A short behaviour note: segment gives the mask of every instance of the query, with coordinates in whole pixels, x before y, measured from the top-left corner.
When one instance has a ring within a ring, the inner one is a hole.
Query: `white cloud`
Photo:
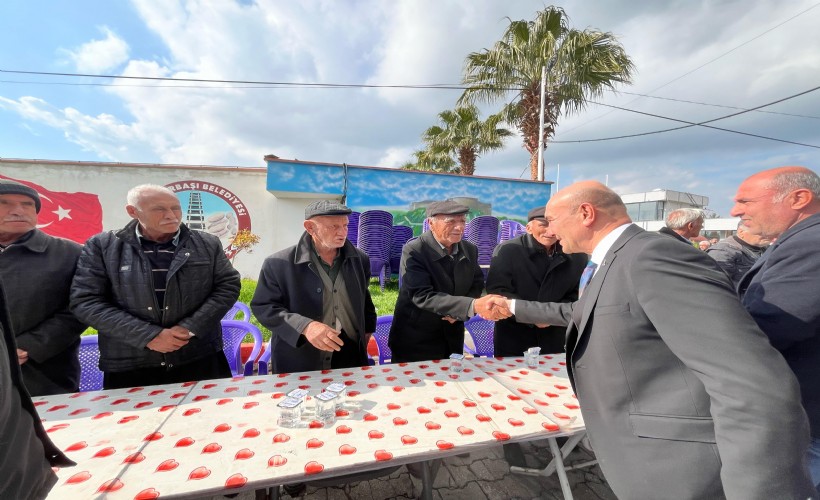
[[[129,55],[129,45],[108,27],[104,26],[99,29],[106,37],[100,40],[93,40],[73,49],[61,49],[73,63],[76,70],[81,73],[98,74],[104,74],[117,68],[127,60]]]
[[[527,0],[413,0],[340,2],[259,0],[255,3],[209,2],[201,0],[132,0],[139,19],[152,34],[161,53],[150,53],[136,40],[129,40],[140,58],[129,58],[129,45],[109,28],[101,28],[105,37],[68,51],[80,72],[119,71],[122,75],[287,82],[404,84],[458,83],[466,54],[492,46],[511,19],[532,18],[540,5]],[[302,160],[393,167],[410,160],[424,129],[436,122],[436,113],[454,106],[459,91],[379,89],[233,88],[190,88],[194,83],[162,86],[125,86],[104,88],[127,112],[90,113],[80,100],[59,110],[38,96],[0,98],[0,107],[14,112],[25,120],[62,130],[67,139],[107,160],[260,166],[265,153]],[[617,33],[637,65],[634,85],[623,90],[748,108],[810,88],[820,67],[820,40],[814,34],[820,7],[762,34],[812,4],[813,0],[800,0],[787,8],[779,1],[706,0],[697,4],[615,0],[605,4],[560,0],[576,28],[592,27]],[[657,187],[694,191],[720,201],[727,199],[737,182],[751,172],[785,163],[819,164],[820,156],[813,150],[701,128],[637,138],[577,144],[550,144],[546,154],[548,179],[555,179],[556,164],[561,164],[561,183],[609,175],[610,185],[636,192]],[[562,118],[556,140],[592,139],[676,127],[677,123],[592,105],[582,114]],[[816,120],[752,113],[713,125],[817,145]],[[728,114],[733,110],[623,95],[607,95],[601,102],[697,122]],[[508,139],[505,150],[481,156],[477,162],[478,174],[512,178],[527,177],[529,157],[517,137]],[[819,106],[820,92],[766,109],[808,115]]]

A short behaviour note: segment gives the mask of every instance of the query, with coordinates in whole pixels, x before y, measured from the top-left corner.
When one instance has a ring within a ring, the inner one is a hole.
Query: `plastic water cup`
[[[464,355],[459,353],[454,353],[449,356],[450,361],[449,370],[456,373],[462,372],[464,367]]]
[[[336,409],[343,409],[345,405],[346,401],[346,396],[347,388],[344,384],[339,382],[335,382],[328,385],[325,389],[325,391],[335,393],[336,395]]]
[[[277,422],[280,427],[289,428],[294,428],[298,426],[301,420],[302,410],[302,399],[287,397],[277,404],[279,411]]]
[[[337,396],[335,392],[326,391],[317,395],[313,398],[315,402],[315,419],[321,422],[326,427],[336,422],[336,402]]]
[[[537,368],[539,360],[540,351],[540,347],[532,347],[524,352],[524,356],[526,364],[528,368],[533,369]]]

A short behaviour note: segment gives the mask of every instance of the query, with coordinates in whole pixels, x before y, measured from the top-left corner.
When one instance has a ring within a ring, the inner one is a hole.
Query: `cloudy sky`
[[[75,1],[3,0],[0,13],[0,156],[10,158],[260,166],[266,153],[299,160],[391,167],[402,165],[421,144],[420,133],[435,122],[437,112],[454,107],[459,90],[273,88],[269,86],[176,83],[28,75],[8,71],[24,71],[277,82],[406,85],[459,83],[465,55],[492,46],[512,19],[531,19],[546,3],[520,0],[352,0],[348,1],[192,0]],[[601,103],[689,122],[702,122],[786,98],[820,86],[820,4],[815,0],[700,0],[616,0],[605,2],[560,1],[574,26],[614,32],[637,66],[633,84],[603,98]],[[814,146],[810,147],[699,127],[634,138],[548,145],[546,178],[564,184],[583,179],[607,180],[619,194],[664,188],[709,196],[711,209],[726,216],[736,184],[755,171],[787,164],[820,167],[820,90],[755,111],[712,123],[716,127]],[[678,126],[682,123],[592,104],[583,113],[562,118],[555,141],[578,141],[649,132]],[[528,155],[514,136],[501,151],[479,158],[477,175],[517,178],[529,176]]]

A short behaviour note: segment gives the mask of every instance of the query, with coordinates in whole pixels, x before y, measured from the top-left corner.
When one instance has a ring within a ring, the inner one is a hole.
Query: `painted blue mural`
[[[470,218],[480,215],[492,215],[500,219],[510,219],[525,223],[528,211],[535,206],[546,204],[551,192],[551,183],[505,179],[474,177],[380,168],[313,163],[273,159],[267,159],[268,169],[267,186],[269,191],[280,196],[297,196],[301,193],[312,195],[321,194],[330,197],[345,197],[347,206],[359,212],[376,209],[393,213],[395,223],[414,227],[414,234],[419,234],[426,207],[431,201],[452,199],[470,207]]]

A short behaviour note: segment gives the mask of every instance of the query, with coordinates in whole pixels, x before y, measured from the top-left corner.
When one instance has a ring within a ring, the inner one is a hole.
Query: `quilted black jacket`
[[[149,259],[142,252],[135,233],[137,221],[133,220],[121,230],[99,233],[88,240],[81,254],[72,286],[70,308],[77,318],[99,331],[100,367],[103,371],[118,372],[142,368],[185,364],[222,350],[221,319],[238,298],[240,287],[240,276],[225,256],[218,238],[203,232],[191,231],[183,223],[174,258],[168,271],[164,305],[157,304]],[[186,346],[174,352],[162,354],[145,347],[161,330],[176,325],[182,326],[197,334]]]

